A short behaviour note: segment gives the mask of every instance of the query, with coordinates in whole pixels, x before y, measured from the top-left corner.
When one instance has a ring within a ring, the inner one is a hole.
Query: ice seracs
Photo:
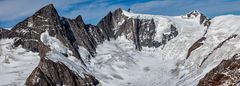
[[[61,62],[65,64],[67,66],[72,70],[79,74],[80,76],[84,77],[83,73],[87,71],[82,67],[86,67],[82,65],[80,64],[82,63],[77,63],[81,61],[79,61],[72,59],[76,57],[72,56],[73,55],[71,50],[70,50],[61,43],[61,41],[60,41],[56,38],[49,35],[48,31],[47,31],[41,34],[41,38],[40,38],[43,43],[48,46],[50,46],[51,50],[50,52],[46,53],[46,57],[47,59],[51,59],[53,61],[57,63],[57,62]]]

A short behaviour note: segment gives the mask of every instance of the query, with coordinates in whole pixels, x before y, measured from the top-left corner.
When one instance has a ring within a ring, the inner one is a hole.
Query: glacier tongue
[[[175,67],[174,62],[171,58],[165,58],[161,56],[164,54],[158,53],[156,53],[161,51],[161,49],[160,48],[156,49],[148,48],[144,48],[141,52],[136,50],[135,49],[134,45],[129,41],[123,37],[122,37],[110,42],[106,41],[101,45],[99,45],[97,49],[97,53],[98,53],[95,58],[91,60],[91,63],[90,68],[93,68],[92,72],[94,73],[95,77],[102,81],[102,84],[105,86],[129,85],[139,86],[142,85],[142,86],[147,85],[153,85],[161,84],[170,85],[164,81],[166,80],[166,81],[170,79],[172,75],[171,72],[166,71],[170,69]],[[164,77],[165,78],[160,78],[160,77]],[[153,82],[148,82],[151,81]]]

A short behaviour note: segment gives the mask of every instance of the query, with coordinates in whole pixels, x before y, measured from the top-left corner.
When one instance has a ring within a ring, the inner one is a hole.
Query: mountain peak
[[[35,28],[36,31],[37,30],[39,29],[36,29],[37,26],[43,26],[43,23],[46,27],[46,25],[49,26],[49,24],[55,24],[59,23],[60,18],[57,11],[54,6],[53,4],[49,4],[43,7],[39,10],[37,11],[31,16],[27,18],[23,21],[18,24],[12,28],[13,30],[18,32],[18,33],[22,31],[22,29],[25,29],[26,30],[30,28]],[[43,28],[40,29],[44,30]],[[45,27],[44,27],[45,29],[47,28]]]
[[[202,13],[197,10],[193,10],[192,13],[200,13],[200,14]]]
[[[4,31],[6,31],[8,30],[1,27],[0,28],[0,33]]]
[[[188,18],[189,17],[195,17],[203,15],[202,13],[196,10],[195,10],[193,11],[192,11],[186,14]]]
[[[47,10],[45,9],[51,10],[55,10],[55,8],[53,4],[49,4],[45,6],[40,9],[41,10],[45,10],[43,9]]]
[[[123,10],[122,8],[119,8],[117,9],[111,13],[119,15],[122,14]]]
[[[82,17],[79,15],[74,19],[78,21],[83,21]]]
[[[118,8],[113,12],[118,11],[119,11],[119,12],[124,10],[122,8]]]
[[[199,19],[199,23],[204,25],[205,26],[209,26],[210,24],[210,19],[202,13],[196,10],[195,10],[193,11],[192,11],[186,14],[187,18],[191,19],[198,18]]]
[[[42,8],[46,7],[44,8],[54,8],[54,5],[53,4],[49,4],[45,6]]]
[[[79,15],[74,19],[76,22],[77,23],[80,25],[84,26],[84,24],[85,24],[81,15]]]
[[[53,17],[59,17],[59,16],[53,4],[49,4],[43,7],[34,14],[35,15],[37,15],[48,18]]]

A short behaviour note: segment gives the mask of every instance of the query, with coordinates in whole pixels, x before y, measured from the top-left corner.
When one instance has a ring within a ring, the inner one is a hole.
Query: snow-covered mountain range
[[[196,10],[183,15],[177,16],[152,15],[135,13],[120,9],[110,12],[96,25],[85,24],[81,16],[77,16],[75,19],[71,19],[59,16],[53,5],[49,4],[41,9],[31,16],[16,25],[10,30],[0,28],[0,85],[5,85],[50,86],[139,86],[221,86],[219,85],[228,86],[240,85],[240,39],[239,35],[240,31],[240,16],[236,15],[228,15],[218,16],[211,19]]]

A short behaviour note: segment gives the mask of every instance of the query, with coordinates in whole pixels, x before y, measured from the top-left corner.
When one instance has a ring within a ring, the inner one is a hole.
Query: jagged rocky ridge
[[[167,44],[165,43],[178,35],[178,32],[175,26],[173,25],[170,26],[170,34],[161,34],[163,35],[163,39],[160,41],[158,41],[154,40],[154,39],[156,32],[156,26],[153,18],[151,19],[150,19],[130,18],[123,14],[123,10],[120,8],[112,12],[108,13],[97,25],[99,28],[103,30],[103,32],[107,34],[108,40],[111,38],[115,38],[115,39],[120,36],[124,35],[128,40],[132,40],[134,43],[136,47],[136,49],[141,50],[142,46],[154,47],[158,47],[161,45]]]
[[[118,9],[113,12],[109,12],[96,26],[87,24],[84,23],[80,15],[74,19],[70,19],[59,16],[56,10],[52,4],[50,4],[42,8],[38,11],[32,16],[26,19],[18,24],[10,30],[0,29],[0,38],[15,38],[14,47],[21,46],[29,51],[38,52],[41,58],[39,64],[33,71],[26,81],[26,85],[31,86],[42,85],[40,86],[51,85],[70,85],[68,86],[96,85],[100,84],[98,80],[88,70],[87,65],[90,59],[95,57],[97,53],[96,50],[97,46],[101,44],[105,41],[109,41],[117,39],[122,36],[127,39],[133,42],[136,50],[142,51],[146,47],[153,48],[157,48],[161,47],[162,50],[166,50],[170,47],[164,47],[176,40],[175,38],[179,36],[179,34],[183,34],[180,29],[181,27],[175,22],[168,22],[169,24],[164,29],[163,33],[158,33],[159,27],[157,23],[164,21],[158,21],[158,16],[157,18],[153,17],[143,18],[143,15],[135,15],[125,11],[121,9]],[[192,55],[196,55],[196,52],[200,52],[205,49],[200,47],[208,47],[208,45],[204,42],[211,38],[212,35],[208,32],[211,25],[211,21],[206,16],[199,12],[193,11],[184,16],[183,19],[197,19],[198,24],[203,27],[200,34],[202,36],[193,36],[193,41],[192,38],[189,44],[193,45],[181,45],[176,44],[175,46],[182,46],[188,49],[188,51],[183,49],[182,51],[188,52],[186,55],[186,60],[181,63],[176,63],[177,67],[171,72],[178,74],[181,77],[179,83],[184,86],[184,84],[180,83],[190,76],[181,75],[180,70],[184,71],[185,69],[181,69],[181,66],[186,66],[187,69],[192,60],[196,60],[196,58],[200,58],[201,56],[197,57]],[[50,56],[55,53],[59,53],[62,55],[59,57],[69,58],[72,56],[80,61],[82,70],[83,76],[70,68],[66,63],[59,61],[54,61]],[[216,71],[225,61],[224,61],[210,72],[200,81],[198,85],[208,85],[213,82],[215,83],[211,85],[216,85],[215,82],[219,84],[223,84],[223,82],[227,82],[230,78],[225,78],[221,82],[216,79],[211,80],[211,78],[214,78],[216,73],[230,71],[227,69]],[[41,38],[46,31],[51,37],[56,37],[61,43],[71,51],[71,53],[59,51],[50,44],[45,43],[49,41],[44,41],[45,38]],[[80,49],[82,47],[90,53],[87,57],[82,57]],[[190,70],[197,70],[201,71],[208,65],[204,64],[200,64],[200,69],[194,68]],[[234,62],[235,64],[239,64],[237,59],[231,59],[230,62]],[[210,50],[217,51],[221,46],[214,49],[209,48],[209,52]],[[208,62],[209,59],[204,60],[199,62]],[[234,73],[233,78],[238,74],[238,72]],[[230,81],[236,82],[238,78]],[[231,66],[227,64],[223,67]],[[193,74],[190,73],[189,75],[195,75],[193,71]],[[211,60],[211,56],[207,56]],[[214,56],[219,56],[217,55],[213,53]],[[236,35],[234,38],[238,36]],[[213,77],[206,77],[211,76]]]
[[[86,76],[91,78],[82,77],[78,76],[75,72],[71,70],[62,63],[59,62],[55,63],[50,60],[46,57],[48,52],[52,50],[48,46],[41,42],[40,37],[43,32],[48,31],[50,36],[56,37],[58,39],[68,48],[72,51],[72,55],[76,58],[80,60],[82,65],[85,65],[78,51],[79,46],[83,46],[85,48],[93,55],[95,54],[95,50],[97,43],[101,43],[102,42],[104,38],[101,38],[101,36],[93,37],[96,35],[101,35],[99,31],[94,31],[90,34],[89,30],[96,28],[90,25],[85,25],[81,17],[82,16],[79,16],[75,19],[69,19],[62,17],[59,16],[56,10],[52,4],[51,4],[42,8],[33,15],[34,16],[29,17],[12,28],[11,31],[5,31],[1,33],[1,38],[15,38],[15,41],[13,45],[16,47],[21,45],[22,47],[34,52],[39,52],[41,59],[39,64],[28,79],[26,83],[26,85],[32,86],[39,85],[57,85],[57,84],[61,85],[65,84],[74,86],[75,85],[97,85],[98,81],[92,76],[86,74]],[[39,77],[40,82],[35,82],[38,78],[35,77]],[[67,53],[61,53],[61,54],[66,56],[67,58]],[[66,71],[67,72],[62,72],[62,71]],[[64,68],[61,70],[59,69]],[[85,27],[90,27],[88,28]],[[50,49],[48,50],[45,49]],[[64,79],[61,78],[66,78]]]
[[[240,67],[239,60],[239,54],[235,54],[232,58],[227,60],[223,60],[218,66],[213,69],[207,74],[206,74],[204,78],[200,80],[198,86],[216,86],[220,85],[231,86],[238,86],[240,84],[239,82],[240,80],[239,71],[238,71]]]

